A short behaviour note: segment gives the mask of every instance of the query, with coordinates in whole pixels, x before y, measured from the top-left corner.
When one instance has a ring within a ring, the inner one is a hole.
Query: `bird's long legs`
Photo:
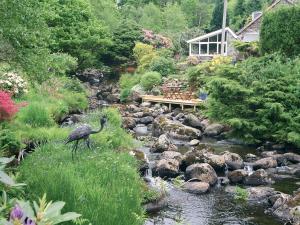
[[[88,138],[84,141],[86,141],[86,144],[89,149],[92,150],[91,146],[91,142],[90,138]],[[95,148],[94,151],[93,149],[94,153],[96,153]]]
[[[76,141],[73,146],[72,151],[72,160],[74,160],[74,153],[76,156],[78,146],[79,140],[76,140]]]

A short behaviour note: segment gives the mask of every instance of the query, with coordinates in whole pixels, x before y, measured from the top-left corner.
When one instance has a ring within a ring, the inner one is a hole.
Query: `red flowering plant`
[[[0,91],[0,122],[2,122],[6,120],[9,120],[18,112],[19,108],[17,104],[15,104],[11,97],[12,96],[8,93],[3,91]]]

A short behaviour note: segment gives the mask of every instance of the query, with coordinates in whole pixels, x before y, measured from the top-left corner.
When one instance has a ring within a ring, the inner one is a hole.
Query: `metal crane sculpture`
[[[93,130],[91,126],[87,124],[84,124],[81,126],[72,131],[68,137],[68,138],[65,144],[72,143],[70,142],[75,142],[73,147],[72,150],[72,160],[74,160],[74,153],[76,156],[78,145],[80,140],[84,140],[88,148],[91,149],[90,142],[90,135],[93,134],[100,133],[103,129],[107,122],[107,120],[106,116],[104,116],[100,118],[100,128],[96,130]]]

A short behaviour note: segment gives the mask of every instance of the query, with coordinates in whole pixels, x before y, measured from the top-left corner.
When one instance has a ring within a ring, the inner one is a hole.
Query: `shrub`
[[[16,155],[18,154],[21,147],[21,144],[19,138],[17,138],[16,134],[10,130],[4,127],[1,128],[0,133],[0,145],[1,155],[10,157],[11,156]]]
[[[300,6],[296,7],[287,7],[281,8],[277,10],[268,12],[263,18],[261,29],[260,40],[262,53],[268,53],[281,52],[290,57],[296,56],[300,54]]]
[[[141,78],[141,84],[145,89],[146,90],[151,90],[154,86],[159,85],[162,81],[161,75],[157,72],[148,72],[144,74]]]
[[[24,179],[28,185],[28,190],[33,198],[47,192],[48,197],[54,200],[61,200],[66,202],[66,210],[80,212],[84,218],[88,219],[93,224],[120,225],[141,225],[143,221],[140,220],[142,214],[141,201],[142,201],[140,179],[135,167],[136,161],[127,153],[115,153],[107,149],[99,154],[94,154],[89,151],[82,152],[76,157],[80,157],[80,161],[76,163],[72,161],[70,152],[63,144],[55,145],[48,144],[38,148],[33,154],[24,161],[20,168],[20,179]],[[45,171],[47,171],[47,175],[45,177]]]
[[[54,122],[51,116],[51,115],[45,106],[40,103],[36,102],[32,102],[32,103],[25,107],[21,109],[19,113],[18,114],[18,118],[21,122],[31,126],[34,127],[48,127],[54,124]]]
[[[208,112],[210,117],[228,124],[233,128],[232,134],[250,143],[260,143],[266,140],[282,143],[289,143],[300,147],[300,101],[299,82],[294,82],[300,80],[300,59],[288,60],[277,55],[269,55],[259,58],[250,58],[237,66],[217,71],[217,76],[213,77],[208,86],[210,95]]]
[[[149,70],[151,71],[155,71],[159,73],[163,76],[166,76],[174,73],[175,71],[175,65],[174,61],[170,58],[160,57],[155,57],[151,62],[149,66]]]
[[[234,199],[237,200],[243,201],[247,201],[249,196],[249,195],[246,189],[244,189],[238,186],[236,186],[235,191]]]
[[[0,90],[3,90],[10,93],[14,96],[20,96],[28,92],[28,86],[27,82],[23,79],[20,72],[18,71],[14,71],[9,64],[1,64],[0,67]]]
[[[129,74],[123,74],[120,79],[119,82],[121,90],[120,98],[122,102],[125,102],[132,92],[132,88],[136,85],[139,84],[140,80],[140,75],[136,74],[135,75]]]
[[[138,65],[138,71],[141,72],[145,72],[149,67],[153,59],[157,57],[157,53],[154,48],[153,46],[145,44],[138,42],[135,46],[133,50],[136,61],[137,59]]]
[[[0,91],[0,122],[11,119],[18,111],[18,107],[17,106],[13,101],[11,98],[10,94],[6,93],[7,92]]]

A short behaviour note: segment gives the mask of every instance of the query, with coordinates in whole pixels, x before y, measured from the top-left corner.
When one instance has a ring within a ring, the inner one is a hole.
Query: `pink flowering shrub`
[[[0,122],[11,119],[18,111],[18,107],[13,101],[11,98],[11,96],[9,93],[2,91],[0,91]]]

